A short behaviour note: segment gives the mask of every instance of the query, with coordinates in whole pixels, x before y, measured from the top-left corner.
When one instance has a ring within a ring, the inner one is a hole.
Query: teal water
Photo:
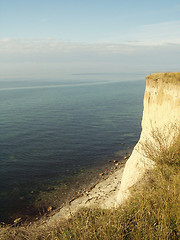
[[[26,205],[31,199],[29,193],[34,189],[41,190],[42,186],[48,186],[57,179],[65,180],[82,169],[86,169],[105,164],[108,159],[112,159],[116,153],[124,148],[120,143],[125,143],[126,148],[134,146],[138,139],[141,129],[141,122],[143,103],[143,97],[145,85],[144,81],[116,82],[85,83],[80,82],[72,83],[43,81],[13,82],[2,82],[0,84],[0,200],[0,221],[4,221],[7,217],[7,213],[12,214],[22,204]]]

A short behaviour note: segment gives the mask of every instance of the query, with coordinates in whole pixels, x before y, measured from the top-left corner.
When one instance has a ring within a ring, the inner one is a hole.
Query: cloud
[[[0,42],[0,51],[5,51],[24,53],[33,52],[37,53],[38,52],[62,52],[66,53],[73,52],[89,52],[108,53],[112,53],[122,51],[126,50],[125,49],[126,44],[121,44],[99,43],[81,43],[65,42],[60,40],[46,39],[27,39],[23,41],[21,41],[17,39],[1,39]]]
[[[59,55],[59,59],[62,56],[77,57],[77,61],[79,56],[86,56],[91,58],[93,56],[100,56],[107,55],[105,56],[118,55],[129,56],[146,51],[146,52],[151,51],[151,49],[155,47],[159,47],[159,44],[151,44],[147,42],[137,41],[128,41],[125,43],[81,43],[65,42],[60,40],[48,39],[28,39],[21,41],[17,39],[11,39],[5,38],[7,39],[0,39],[0,54],[1,52],[0,60],[3,60],[2,55],[8,57],[19,56],[19,59],[24,57],[26,58],[34,56],[35,57],[43,56],[47,55],[51,60],[54,56],[55,60]],[[168,42],[161,43],[162,48],[175,44],[180,44],[180,42],[176,41],[171,43],[167,41]]]
[[[139,41],[139,44],[146,45],[161,45],[169,43],[175,43],[180,44],[180,21],[171,21],[169,22],[164,22],[153,24],[142,25],[137,28],[135,34],[136,39]]]
[[[116,43],[81,43],[65,42],[60,40],[50,39],[27,39],[22,41],[17,39],[7,39],[0,39],[0,64],[1,74],[0,78],[17,78],[21,77],[38,78],[62,78],[64,79],[72,76],[77,79],[81,77],[82,79],[95,77],[99,79],[104,79],[105,77],[109,79],[114,78],[118,78],[117,73],[130,72],[140,72],[144,71],[149,73],[152,71],[179,71],[180,53],[180,43],[170,43],[152,44],[142,43],[138,41],[134,42]],[[144,29],[151,29],[153,26],[145,26]]]
[[[180,19],[179,21],[175,21],[163,22],[151,24],[143,24],[127,29],[127,31],[122,34],[121,31],[117,32],[116,35],[111,36],[110,34],[108,38],[107,38],[109,42],[117,43],[117,42],[121,43],[125,43],[135,45],[143,45],[150,46],[163,45],[169,43],[176,43],[180,44]]]

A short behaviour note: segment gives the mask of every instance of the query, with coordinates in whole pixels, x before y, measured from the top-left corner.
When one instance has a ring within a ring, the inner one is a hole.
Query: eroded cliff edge
[[[123,174],[121,182],[120,190],[117,196],[117,205],[123,203],[128,197],[130,193],[129,188],[131,187],[141,179],[147,169],[151,167],[153,164],[150,160],[145,157],[142,146],[144,141],[152,139],[151,134],[152,130],[157,130],[165,134],[166,129],[170,128],[174,124],[179,124],[180,120],[180,72],[176,72],[174,73],[156,73],[146,76],[146,87],[144,97],[144,107],[142,121],[142,130],[140,138],[126,164]],[[175,135],[175,131],[172,127],[171,132],[171,136]]]
[[[45,221],[46,225],[52,226],[63,219],[68,219],[81,208],[86,207],[99,207],[104,209],[109,208],[113,208],[124,202],[129,196],[129,188],[139,181],[142,177],[147,168],[153,165],[152,161],[151,161],[144,156],[141,143],[148,138],[151,138],[151,133],[152,129],[156,128],[164,130],[164,126],[179,122],[180,116],[180,73],[156,73],[146,77],[146,87],[144,97],[144,108],[142,122],[142,130],[140,138],[126,164],[125,168],[121,167],[106,179],[94,186],[91,190],[86,192],[81,196],[72,200],[60,209],[52,216]],[[43,228],[44,224],[39,226]],[[174,134],[172,131],[172,137]]]

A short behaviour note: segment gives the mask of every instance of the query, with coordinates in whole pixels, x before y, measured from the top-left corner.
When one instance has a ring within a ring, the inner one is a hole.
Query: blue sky
[[[119,0],[44,0],[0,0],[0,79],[27,78],[45,78],[60,79],[77,78],[81,76],[88,76],[97,73],[97,78],[104,78],[104,74],[109,79],[111,74],[118,78],[118,74],[124,72],[129,73],[134,72],[147,74],[153,71],[178,71],[180,60],[180,1],[174,0],[170,1],[154,0],[127,0],[125,1]]]

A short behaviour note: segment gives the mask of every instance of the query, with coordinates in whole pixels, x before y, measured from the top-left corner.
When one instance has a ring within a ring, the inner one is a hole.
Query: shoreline
[[[53,211],[39,221],[35,222],[38,226],[39,227],[51,226],[55,225],[59,222],[60,222],[64,221],[68,219],[79,210],[82,208],[90,208],[88,207],[97,208],[103,208],[108,209],[117,207],[116,206],[116,202],[117,194],[120,188],[120,185],[122,176],[127,159],[123,161],[125,162],[119,162],[118,167],[113,170],[111,170],[108,174],[103,176],[99,181],[92,186],[88,188],[84,192],[68,201],[65,205]]]
[[[61,186],[57,186],[56,190],[52,185],[47,193],[43,191],[41,196],[42,201],[39,201],[39,195],[37,198],[37,202],[31,205],[26,208],[23,208],[16,212],[9,218],[5,221],[1,221],[1,224],[8,224],[12,225],[21,224],[27,224],[35,222],[41,222],[42,219],[46,219],[53,215],[57,214],[63,208],[68,205],[68,206],[76,200],[88,195],[98,185],[105,181],[113,175],[122,168],[125,164],[132,151],[133,150],[129,148],[125,148],[122,155],[116,156],[111,156],[107,162],[103,165],[97,165],[90,169],[85,169],[81,174],[81,172],[76,176],[72,176],[72,177],[66,186],[66,189]],[[40,205],[35,206],[36,203]],[[120,185],[119,183],[115,184]],[[92,202],[91,200],[87,201]],[[116,179],[116,177],[113,178]]]
[[[107,169],[107,165],[102,168],[100,172],[97,176],[97,179],[92,179],[90,183],[89,181],[84,188],[83,186],[81,192],[74,191],[71,197],[66,199],[62,204],[55,208],[53,206],[49,205],[47,209],[43,214],[39,216],[35,215],[27,219],[23,219],[23,216],[18,216],[14,219],[12,223],[0,223],[3,224],[9,224],[13,226],[34,224],[38,226],[42,226],[45,224],[51,225],[51,226],[60,220],[61,221],[67,219],[79,209],[83,207],[88,207],[92,206],[97,207],[103,207],[108,208],[115,207],[114,204],[115,199],[120,186],[122,175],[128,156],[123,156],[127,159],[114,160],[118,162],[111,161]]]
[[[23,94],[18,98],[14,98],[15,91],[9,95],[8,101],[14,100],[12,106],[13,111],[8,111],[2,105],[2,110],[7,116],[8,122],[2,117],[4,129],[8,130],[3,132],[2,139],[5,147],[2,151],[1,184],[2,189],[0,199],[0,222],[13,224],[14,220],[21,218],[22,222],[29,221],[37,215],[39,218],[47,212],[48,207],[58,208],[64,202],[79,191],[83,184],[86,188],[95,179],[102,178],[99,175],[110,159],[120,160],[122,151],[126,151],[126,148],[134,146],[139,137],[140,131],[140,122],[142,105],[141,96],[143,94],[144,84],[139,82],[125,83],[105,86],[98,88],[87,88],[77,89],[71,88],[61,91],[48,91],[39,99],[39,91],[32,91],[27,97]],[[20,123],[18,114],[11,116],[12,112],[22,110],[18,106],[29,111],[24,111]],[[131,98],[127,101],[128,94],[131,94]],[[35,122],[27,120],[31,118],[36,120]],[[87,167],[92,169],[86,172]],[[99,167],[99,172],[94,168]],[[52,107],[46,108],[52,103]],[[46,99],[48,93],[50,98]],[[36,201],[36,205],[34,208],[34,201]],[[80,182],[76,184],[76,179]],[[13,131],[10,131],[12,126]],[[17,121],[11,121],[13,119]]]

